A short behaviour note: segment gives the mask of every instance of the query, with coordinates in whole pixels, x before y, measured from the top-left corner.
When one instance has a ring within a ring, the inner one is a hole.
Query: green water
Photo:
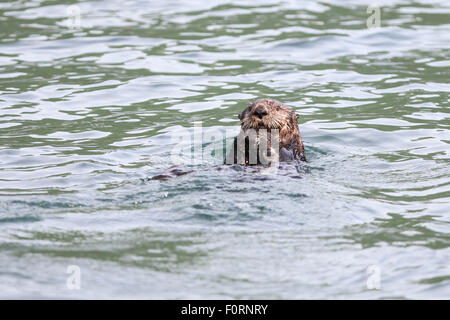
[[[0,2],[0,298],[270,298],[361,298],[450,298],[450,7],[448,1],[380,1],[380,28],[368,27],[371,1],[148,1],[36,1]],[[260,174],[228,168],[219,171],[211,161],[193,165],[187,154],[176,163],[195,170],[190,174],[163,182],[147,179],[174,164],[174,137],[191,137],[195,121],[200,122],[205,135],[239,129],[238,115],[253,99],[270,96],[291,106],[298,114],[308,162],[300,171],[300,180],[282,173],[262,178]],[[80,289],[71,289],[66,284],[71,264],[81,271]],[[378,289],[370,289],[375,276],[379,281]]]

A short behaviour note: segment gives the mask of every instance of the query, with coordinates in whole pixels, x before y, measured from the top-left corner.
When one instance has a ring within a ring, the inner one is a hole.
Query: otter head
[[[244,131],[248,129],[253,129],[257,130],[262,129],[276,129],[280,130],[284,129],[293,130],[298,127],[297,123],[298,115],[294,113],[291,109],[279,102],[271,99],[262,99],[254,102],[238,116],[241,121],[241,127]]]
[[[238,137],[245,137],[245,143],[244,150],[240,150],[245,156],[245,163],[249,164],[250,148],[259,148],[261,145],[261,138],[267,148],[267,155],[272,155],[272,150],[277,144],[280,157],[280,161],[288,161],[296,159],[307,161],[304,155],[303,144],[298,126],[298,115],[291,109],[285,105],[277,101],[270,99],[260,99],[252,103],[238,116],[241,123],[241,132]],[[237,151],[238,139],[235,138],[233,152],[228,155],[234,154],[234,163],[237,163]],[[267,141],[260,135],[260,130],[266,129],[267,137]],[[259,153],[258,151],[258,163],[260,163]],[[278,139],[277,143],[272,139]]]

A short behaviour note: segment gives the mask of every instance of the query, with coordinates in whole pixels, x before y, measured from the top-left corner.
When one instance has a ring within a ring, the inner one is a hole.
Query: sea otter
[[[270,165],[276,162],[294,161],[295,160],[306,161],[303,144],[297,122],[299,116],[291,109],[282,103],[272,99],[260,99],[252,103],[243,112],[238,115],[241,123],[241,130],[238,136],[234,140],[224,162],[226,164],[257,165]],[[193,169],[177,166],[172,166],[164,172],[151,178],[154,180],[168,180],[175,177],[191,173]]]
[[[306,161],[303,144],[297,121],[299,116],[291,109],[282,103],[272,99],[260,99],[252,103],[243,112],[238,115],[241,123],[241,130],[238,136],[234,140],[232,146],[225,159],[225,164],[241,164],[245,165],[268,164],[276,157],[277,162],[299,160]]]

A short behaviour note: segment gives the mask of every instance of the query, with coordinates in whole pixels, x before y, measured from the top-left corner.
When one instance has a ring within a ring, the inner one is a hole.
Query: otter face
[[[272,147],[276,148],[277,144],[281,161],[289,161],[295,159],[306,161],[303,144],[298,126],[298,115],[291,109],[285,105],[277,101],[270,99],[261,99],[254,102],[242,112],[239,116],[241,123],[241,131],[238,137],[236,137],[233,146],[233,151],[228,154],[234,156],[233,163],[238,163],[238,159],[237,155],[238,151],[245,155],[245,163],[250,165],[250,149],[254,148],[258,149],[261,146],[266,146],[268,153],[273,154]],[[242,150],[238,150],[239,143],[238,138],[245,139],[245,146],[241,145]],[[260,136],[260,129],[266,129],[267,137],[267,141],[264,136]],[[257,158],[259,163],[262,158]],[[272,139],[277,139],[277,143]]]
[[[239,119],[241,120],[241,126],[243,130],[252,129],[258,130],[259,129],[278,129],[280,130],[286,126],[293,129],[297,126],[297,116],[291,109],[277,101],[270,99],[262,99],[254,102],[239,115]]]

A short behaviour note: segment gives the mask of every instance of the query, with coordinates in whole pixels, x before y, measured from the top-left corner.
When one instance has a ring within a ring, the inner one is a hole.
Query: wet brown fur
[[[238,116],[241,122],[241,133],[245,132],[249,129],[255,129],[257,133],[261,129],[267,129],[269,135],[271,129],[279,129],[279,141],[280,161],[299,160],[306,161],[303,144],[298,126],[298,115],[292,109],[278,101],[271,99],[261,99],[255,101]],[[237,137],[233,144],[234,152],[234,163],[237,163]],[[248,138],[246,141],[246,157],[245,164],[249,164],[248,159]],[[288,153],[289,157],[282,157]],[[270,150],[270,138],[268,144]],[[258,164],[260,164],[259,156],[258,158]],[[284,147],[284,152],[281,152]]]

